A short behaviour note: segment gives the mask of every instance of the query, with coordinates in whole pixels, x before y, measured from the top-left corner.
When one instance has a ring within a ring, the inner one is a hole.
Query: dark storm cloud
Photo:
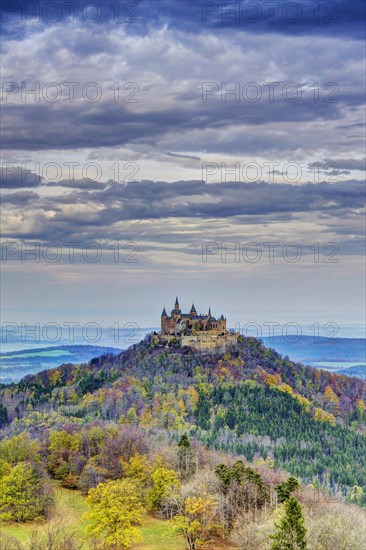
[[[366,159],[364,158],[358,159],[354,158],[342,159],[336,158],[338,159],[324,159],[324,161],[320,161],[309,163],[308,166],[309,170],[319,170],[329,174],[332,173],[335,175],[348,174],[352,171],[366,171]]]
[[[310,34],[350,35],[355,39],[363,39],[365,32],[363,23],[365,19],[365,5],[363,0],[336,0],[332,2],[315,2],[311,0],[298,0],[291,2],[284,0],[275,0],[266,2],[245,0],[221,2],[194,0],[188,3],[171,0],[164,1],[164,9],[160,10],[157,6],[158,2],[150,2],[146,0],[140,4],[142,10],[146,8],[146,4],[150,5],[151,10],[155,7],[157,15],[163,20],[164,16],[174,25],[189,31],[198,27],[205,27],[216,31],[238,29],[248,32],[259,32],[294,35]]]
[[[359,159],[351,158],[345,159],[341,159],[335,158],[337,159],[325,159],[324,163],[334,163],[339,169],[350,170],[365,171],[366,169],[366,159],[364,158]]]
[[[90,190],[101,190],[105,188],[108,184],[108,183],[96,181],[95,180],[84,178],[86,179],[72,180],[74,179],[66,180],[61,180],[57,182],[52,182],[48,183],[48,187],[49,186],[72,188]]]
[[[19,164],[15,163],[7,162],[9,163],[3,163],[2,167],[0,167],[0,187],[3,189],[8,189],[23,188],[36,187],[42,184],[42,177],[29,170],[22,168]]]
[[[58,203],[59,211],[49,222],[49,227],[62,221],[68,221],[73,226],[89,225],[110,226],[119,221],[125,221],[174,218],[224,219],[239,216],[281,216],[290,220],[296,213],[315,212],[332,215],[363,207],[364,183],[354,180],[336,184],[321,183],[300,185],[236,182],[230,182],[218,184],[207,184],[201,181],[177,181],[173,183],[143,180],[125,185],[110,183],[105,189],[98,191],[87,191],[81,188],[59,197],[43,197],[39,203],[45,211],[54,209],[54,203]],[[73,212],[64,211],[61,205],[89,205],[100,206],[93,211],[93,216],[79,216]]]
[[[36,197],[30,202],[30,197],[15,193],[9,199],[8,211],[11,220],[12,209],[22,207],[27,200],[24,218],[26,224],[4,226],[3,237],[12,239],[79,243],[97,241],[106,249],[115,241],[129,241],[150,243],[143,249],[151,251],[181,251],[188,255],[199,255],[203,241],[248,242],[260,240],[315,242],[320,238],[338,242],[342,255],[364,255],[363,239],[364,223],[362,212],[364,201],[364,187],[362,182],[351,180],[338,184],[327,183],[295,185],[282,184],[229,182],[224,184],[207,184],[201,181],[177,181],[173,183],[145,180],[125,185],[110,182],[104,190],[73,189],[64,195]],[[303,221],[307,229],[300,229]]]
[[[169,156],[178,158],[195,160],[199,161],[201,160],[200,157],[190,155],[186,155],[175,153],[167,152],[166,154]]]
[[[120,8],[119,15],[113,7],[118,3],[107,0],[99,0],[87,9],[88,1],[68,2],[61,0],[39,0],[33,4],[39,5],[40,15],[40,25],[49,26],[62,22],[66,23],[75,20],[81,22],[92,30],[95,25],[109,25],[113,27],[123,26],[126,32],[143,35],[152,27],[161,27],[165,25],[190,33],[196,33],[210,30],[216,33],[224,33],[234,30],[257,33],[270,33],[288,35],[315,35],[348,36],[353,39],[360,39],[364,38],[365,3],[361,0],[337,0],[330,2],[307,0],[298,0],[291,2],[284,0],[275,0],[266,2],[249,0],[220,2],[197,0],[134,0],[130,2],[119,2]],[[22,37],[27,31],[23,18],[26,11],[31,12],[27,20],[34,20],[31,3],[23,0],[6,0],[2,4],[2,23],[4,35],[12,37]],[[75,4],[72,12],[67,6],[71,4]]]
[[[363,122],[358,122],[354,123],[346,125],[340,125],[335,128],[339,129],[346,129],[361,128],[365,129],[366,127],[365,123]]]
[[[3,205],[10,204],[22,208],[26,203],[30,203],[34,200],[40,198],[38,194],[32,191],[19,191],[19,192],[7,194],[2,195],[1,201]]]
[[[351,92],[340,95],[337,103],[314,102],[311,94],[305,95],[297,104],[292,104],[281,98],[274,102],[262,101],[255,103],[222,103],[219,98],[212,98],[208,103],[203,103],[198,89],[195,101],[188,105],[181,101],[174,101],[174,107],[164,108],[152,104],[149,108],[149,97],[144,98],[145,110],[130,109],[124,104],[101,101],[92,105],[85,102],[76,104],[67,103],[58,105],[47,103],[14,105],[10,104],[3,105],[3,147],[8,149],[41,150],[62,148],[69,149],[84,147],[121,146],[129,144],[154,144],[156,140],[170,133],[179,136],[186,131],[211,129],[217,131],[221,129],[251,125],[261,126],[272,123],[297,123],[324,120],[335,120],[343,118],[343,108],[349,104],[355,107],[363,104],[364,98],[361,92]],[[212,143],[205,141],[205,150],[213,152],[223,152],[242,153],[246,151],[235,138],[226,133],[223,140],[216,135]],[[292,150],[297,136],[290,134],[285,141]],[[279,141],[277,137],[267,136],[267,141],[274,144]],[[262,144],[256,142],[256,149],[262,148]],[[46,126],[44,120],[50,121]]]
[[[129,219],[179,217],[213,217],[224,218],[241,215],[264,215],[269,214],[336,210],[363,207],[364,186],[362,182],[352,181],[331,185],[326,183],[295,185],[259,183],[233,182],[214,184],[206,184],[201,181],[178,181],[173,183],[142,181],[129,184],[122,187],[118,184],[112,185],[100,193],[90,193],[90,197],[102,202],[106,205],[112,203],[117,209],[114,219]]]

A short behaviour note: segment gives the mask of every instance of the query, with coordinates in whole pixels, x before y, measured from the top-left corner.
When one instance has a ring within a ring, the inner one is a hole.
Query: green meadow
[[[84,542],[83,550],[88,550],[89,548],[86,530],[87,522],[83,517],[88,508],[84,498],[79,491],[71,490],[57,486],[56,494],[55,507],[53,511],[52,518],[48,521],[54,521],[59,519],[63,526],[77,533],[79,539]],[[182,537],[174,533],[169,522],[161,519],[146,515],[140,528],[143,538],[143,542],[132,545],[131,550],[160,550],[164,549],[175,550],[186,550],[186,545]],[[35,521],[21,524],[14,522],[2,522],[0,529],[0,542],[2,537],[2,533],[16,538],[19,542],[26,543],[30,538],[32,531],[36,529],[44,529],[48,523],[47,521]],[[226,550],[235,548],[230,545],[226,545],[220,541],[213,544],[211,548]]]

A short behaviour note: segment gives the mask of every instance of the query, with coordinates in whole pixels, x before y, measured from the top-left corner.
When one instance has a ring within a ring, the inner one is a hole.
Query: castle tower
[[[220,323],[221,329],[224,331],[222,332],[226,332],[226,316],[225,318],[223,314],[222,314],[220,318]]]
[[[176,297],[174,307],[171,312],[171,319],[172,317],[175,321],[176,322],[178,321],[181,315],[181,311],[178,299],[178,297]]]
[[[190,312],[190,317],[192,318],[197,316],[197,312],[195,308],[194,303],[192,303],[192,306]]]
[[[161,334],[168,334],[169,332],[169,318],[166,311],[165,306],[164,307],[161,316]]]

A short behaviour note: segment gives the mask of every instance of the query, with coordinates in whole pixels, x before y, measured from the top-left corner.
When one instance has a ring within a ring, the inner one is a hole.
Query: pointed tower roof
[[[175,305],[179,305],[178,297],[176,295]]]
[[[190,313],[197,313],[195,308],[194,303],[192,303],[192,307],[191,308]]]
[[[208,317],[211,317],[211,308],[209,307],[208,313]]]
[[[167,316],[166,310],[164,305],[164,307],[162,312],[162,316]]]

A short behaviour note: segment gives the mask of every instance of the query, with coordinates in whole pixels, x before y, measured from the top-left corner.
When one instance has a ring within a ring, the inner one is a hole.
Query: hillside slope
[[[202,355],[189,348],[180,348],[176,343],[167,348],[154,346],[148,338],[117,356],[105,355],[80,366],[64,365],[58,368],[25,377],[20,383],[3,387],[0,394],[2,409],[3,435],[9,435],[25,429],[38,436],[48,427],[59,427],[69,423],[86,424],[98,420],[137,424],[146,429],[165,428],[176,438],[184,429],[209,447],[243,455],[249,460],[260,457],[288,470],[306,482],[318,481],[331,491],[349,497],[354,486],[362,487],[362,502],[366,503],[366,473],[365,468],[366,446],[365,382],[356,378],[350,378],[303,366],[284,358],[255,339],[241,337],[237,348],[222,354]]]

